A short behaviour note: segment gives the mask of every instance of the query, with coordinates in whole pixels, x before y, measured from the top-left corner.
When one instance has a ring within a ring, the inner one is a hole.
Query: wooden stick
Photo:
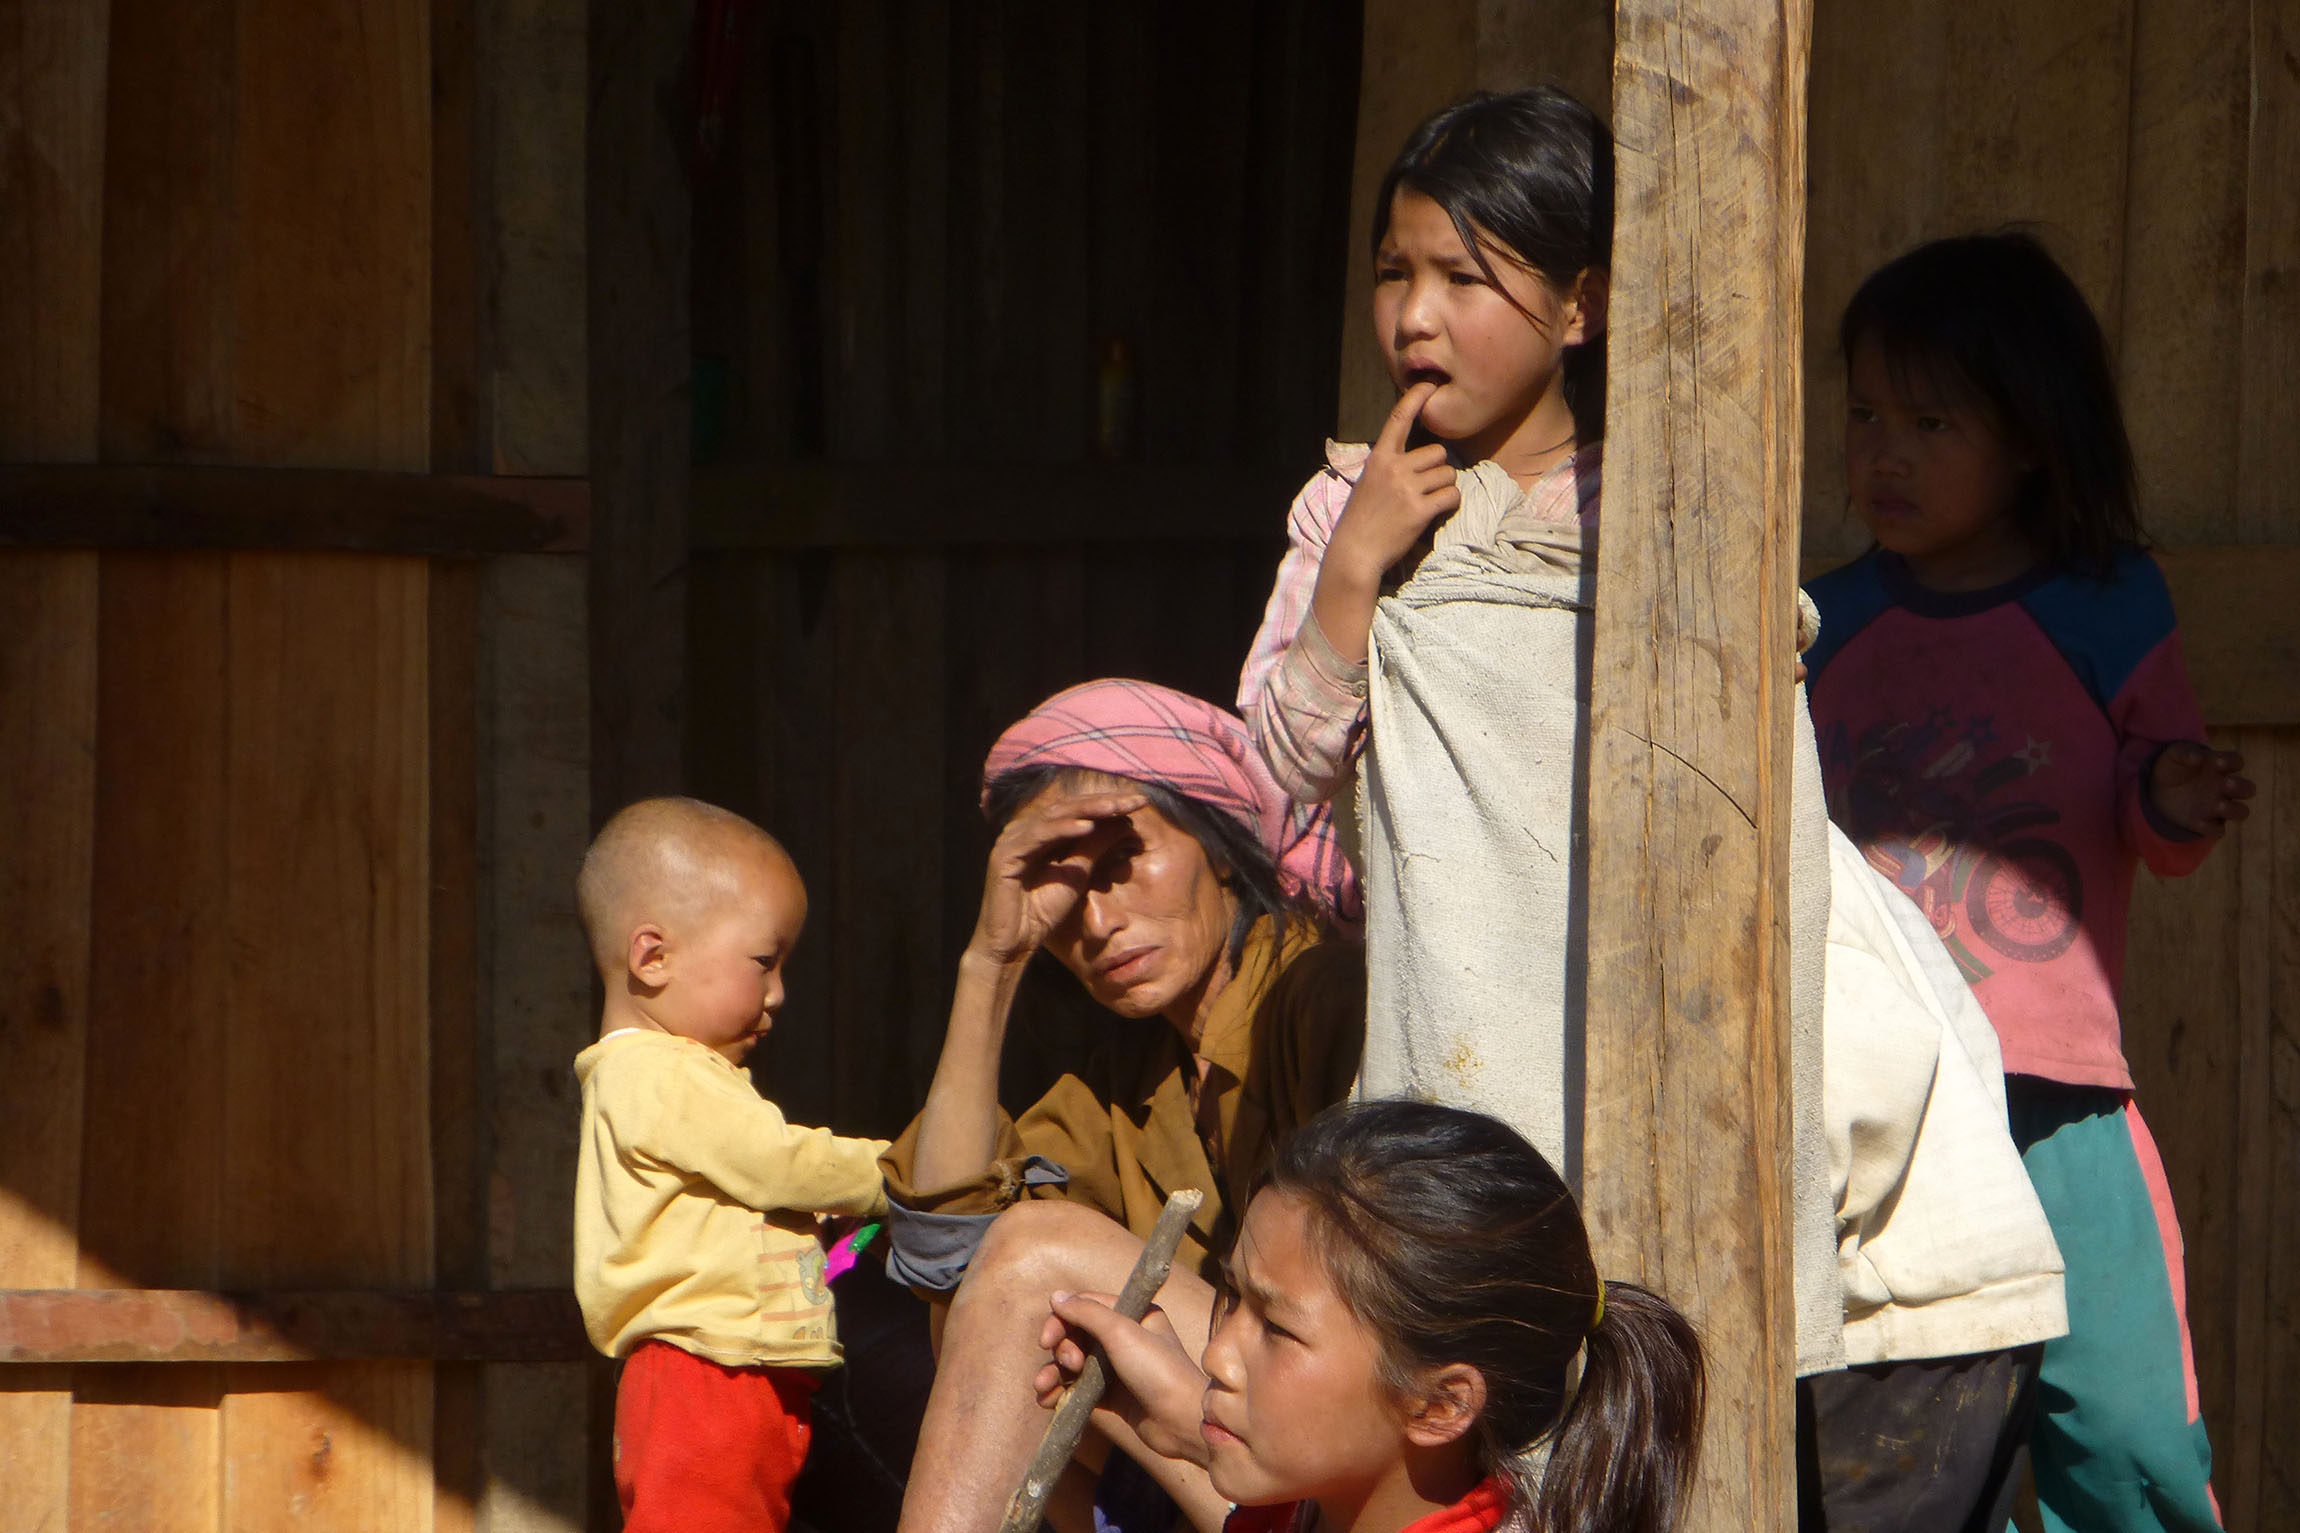
[[[1085,1365],[1062,1399],[1011,1501],[999,1533],[1036,1533],[1047,1496],[1064,1466],[1071,1460],[1107,1384],[1106,1366],[1098,1348],[1087,1344]],[[1116,1301],[1116,1313],[1139,1322],[1165,1280],[1181,1237],[1203,1200],[1203,1191],[1185,1188],[1170,1195]]]

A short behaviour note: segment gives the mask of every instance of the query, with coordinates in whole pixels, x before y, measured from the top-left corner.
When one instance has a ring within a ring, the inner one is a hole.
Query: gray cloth
[[[890,1203],[886,1216],[889,1245],[886,1270],[891,1279],[915,1290],[950,1292],[959,1286],[975,1252],[998,1213],[964,1214],[939,1214],[910,1209],[898,1202]],[[1035,1153],[1023,1159],[1020,1182],[1025,1189],[1066,1186],[1069,1180],[1066,1168]]]
[[[1358,804],[1367,906],[1368,1020],[1359,1095],[1422,1097],[1486,1111],[1512,1124],[1579,1186],[1585,1061],[1586,806],[1595,572],[1580,526],[1537,519],[1505,471],[1488,462],[1457,476],[1464,499],[1411,579],[1377,605],[1370,637],[1370,747],[1361,763]],[[1825,817],[1809,722],[1799,708],[1791,842],[1792,1243],[1800,1371],[1837,1367],[1844,1361],[1834,1210],[1822,1116],[1821,959],[1830,896]]]

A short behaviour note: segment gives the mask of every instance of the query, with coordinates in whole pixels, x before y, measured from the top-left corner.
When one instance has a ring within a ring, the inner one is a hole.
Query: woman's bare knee
[[[1046,1293],[1062,1288],[1114,1288],[1123,1281],[1142,1244],[1117,1222],[1090,1208],[1054,1200],[1037,1200],[1014,1205],[993,1222],[971,1262],[961,1293],[997,1288],[1009,1294],[1025,1290]]]

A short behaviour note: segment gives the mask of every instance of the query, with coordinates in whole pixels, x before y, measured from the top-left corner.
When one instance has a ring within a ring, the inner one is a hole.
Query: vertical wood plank
[[[948,254],[951,199],[949,148],[951,16],[949,6],[906,6],[894,42],[897,65],[892,99],[883,105],[894,113],[896,158],[888,179],[900,189],[896,215],[901,269],[897,278],[900,320],[885,360],[894,378],[892,407],[901,457],[940,460],[949,449],[945,404],[949,324]]]
[[[838,839],[826,914],[836,971],[831,1016],[838,1101],[831,1120],[847,1132],[893,1135],[915,1112],[933,1063],[931,1050],[890,1058],[885,1039],[939,1038],[947,1006],[949,977],[932,934],[939,930],[942,881],[939,838],[921,828],[940,826],[945,675],[941,642],[945,623],[943,567],[938,553],[854,553],[839,558],[833,584],[837,688],[833,706],[838,756],[833,813]]]
[[[395,1362],[249,1366],[226,1369],[227,1390],[223,1405],[221,1526],[235,1533],[289,1533],[316,1527],[389,1529],[431,1533],[433,1505],[430,1464],[433,1382],[428,1364]]]
[[[0,1287],[70,1287],[75,1277],[91,958],[91,848],[95,826],[95,752],[98,715],[98,570],[93,553],[14,553],[0,556],[0,622],[11,637],[0,648],[0,716],[17,722],[16,739],[0,757],[0,802],[19,807],[0,856],[0,907],[18,950],[0,990],[0,1159]],[[69,1484],[71,1400],[68,1369],[10,1370],[0,1397],[0,1461],[10,1465],[9,1509],[0,1522],[26,1527],[63,1523]]]
[[[1710,1408],[1692,1528],[1786,1527],[1793,1521],[1793,1315],[1789,1287],[1786,907],[1792,638],[1802,414],[1799,392],[1806,74],[1810,10],[1801,0],[1677,7],[1627,0],[1618,10],[1614,120],[1619,146],[1604,553],[1599,572],[1590,775],[1612,787],[1591,804],[1588,944],[1591,1012],[1584,1198],[1601,1272],[1640,1279],[1674,1298],[1702,1331],[1709,1354]]]
[[[2290,950],[2278,940],[2276,872],[2280,842],[2294,833],[2281,814],[2281,751],[2274,731],[2242,730],[2235,741],[2260,789],[2256,811],[2234,849],[2239,903],[2235,945],[2236,1022],[2241,1033],[2235,1061],[2231,1161],[2244,1172],[2231,1190],[2233,1239],[2222,1241],[2212,1255],[2230,1258],[2232,1302],[2220,1325],[2233,1332],[2230,1409],[2221,1417],[2220,1440],[2229,1444],[2223,1513],[2231,1526],[2277,1526],[2281,1519],[2262,1522],[2263,1471],[2278,1455],[2265,1435],[2273,1231],[2289,1212],[2269,1200],[2274,1188],[2274,1016],[2276,965]]]
[[[479,49],[486,160],[479,174],[486,221],[481,231],[490,327],[484,368],[491,471],[504,474],[577,475],[587,464],[587,318],[585,237],[586,11],[584,0],[490,0],[479,7]]]
[[[477,24],[482,7],[473,0],[429,0],[429,58],[432,93],[429,170],[431,259],[429,263],[429,468],[436,473],[478,473],[485,468],[484,446],[490,436],[481,377],[488,302],[485,267],[490,219],[481,194],[488,126],[480,101]]]
[[[762,560],[751,580],[756,625],[752,641],[762,741],[757,799],[770,832],[782,839],[811,892],[810,928],[786,973],[788,1026],[778,1026],[752,1058],[753,1079],[797,1122],[835,1125],[853,1133],[838,1086],[838,1033],[851,1024],[842,1008],[846,950],[840,917],[844,830],[824,808],[837,805],[842,768],[836,719],[839,695],[849,683],[839,670],[840,629],[831,555],[806,553]],[[875,1037],[896,1036],[891,1017],[870,1022]]]
[[[2244,0],[2135,0],[2129,121],[2129,187],[2124,230],[2122,332],[2118,360],[2147,526],[2166,543],[2223,542],[2233,538],[2246,209],[2245,142],[2250,112],[2248,5]]]
[[[692,469],[689,144],[693,130],[690,9],[588,0],[588,112],[586,123],[587,378],[591,489],[590,675],[593,806],[598,818],[635,798],[678,790],[683,782],[687,533]]]
[[[12,104],[11,130],[0,140],[0,253],[0,461],[89,461],[96,456],[105,97],[108,7],[93,0],[17,0],[0,13],[0,100]]]
[[[482,793],[481,840],[483,1073],[489,1082],[486,1277],[492,1287],[564,1286],[571,1268],[570,1221],[578,1114],[572,1060],[595,1034],[597,1023],[590,959],[573,912],[573,877],[588,839],[590,819],[585,663],[585,560],[571,555],[490,560],[483,568],[479,596]],[[609,1459],[609,1443],[589,1433],[587,1364],[486,1365],[476,1410],[481,1488],[477,1518],[492,1533],[531,1533],[585,1526],[586,1472]]]
[[[2246,731],[2249,758],[2262,781],[2268,824],[2247,823],[2240,849],[2244,864],[2246,1084],[2240,1133],[2248,1186],[2235,1257],[2252,1278],[2236,1317],[2239,1335],[2232,1442],[2237,1525],[2280,1526],[2300,1518],[2300,1483],[2286,1451],[2300,1425],[2300,1389],[2289,1376],[2300,1355],[2300,1250],[2289,1229],[2300,1130],[2300,1052],[2294,1049],[2296,1007],[2287,999],[2300,985],[2300,902],[2296,897],[2300,810],[2286,731]],[[2300,408],[2291,383],[2300,366],[2300,63],[2300,2],[2261,0],[2250,7],[2250,94],[2235,531],[2243,541],[2287,542],[2299,537]]]
[[[237,79],[232,215],[235,239],[230,266],[232,347],[231,448],[249,460],[281,465],[424,469],[429,463],[430,402],[431,139],[430,0],[239,0],[236,19]]]
[[[228,875],[232,1021],[225,1072],[225,1280],[256,1285],[429,1284],[433,1271],[428,1085],[428,565],[412,559],[238,553],[229,557]]]
[[[2300,536],[2300,508],[2292,489],[2300,480],[2300,400],[2291,383],[2300,373],[2300,62],[2300,0],[2257,0],[2251,7],[2251,119],[2248,149],[2242,332],[2237,531],[2243,539],[2287,541]]]
[[[2264,1237],[2250,1254],[2260,1260],[2261,1331],[2245,1337],[2258,1354],[2259,1402],[2240,1398],[2233,1426],[2249,1440],[2242,1449],[2251,1481],[2239,1486],[2253,1528],[2300,1526],[2300,1475],[2285,1450],[2300,1429],[2300,1231],[2289,1211],[2300,1204],[2300,859],[2291,852],[2291,839],[2300,832],[2300,729],[2286,728],[2264,733],[2275,755],[2272,816],[2281,840],[2265,845],[2272,904],[2267,934],[2273,946],[2265,1035],[2257,1051],[2266,1066],[2257,1106],[2266,1110],[2257,1134],[2246,1140],[2247,1170],[2256,1180],[2248,1213]]]
[[[234,0],[112,0],[104,173],[100,449],[108,461],[216,461],[227,455],[232,442],[231,268],[237,245],[232,206],[237,59]]]
[[[834,88],[835,113],[830,170],[832,232],[829,299],[830,353],[826,379],[830,455],[840,459],[873,460],[885,457],[898,440],[890,414],[893,385],[892,325],[901,259],[891,237],[900,215],[895,203],[901,183],[894,171],[892,47],[898,23],[890,0],[853,0],[837,9]]]
[[[9,1500],[0,1507],[0,1528],[9,1533],[39,1533],[68,1524],[71,1489],[72,1368],[64,1366],[18,1366],[0,1376],[0,1462],[8,1463],[12,1472]]]
[[[132,1528],[141,1533],[209,1533],[232,1524],[222,1522],[220,1416],[222,1369],[207,1365],[85,1366],[77,1370],[78,1388],[72,1423],[73,1481],[69,1523],[58,1525],[89,1529]]]
[[[93,930],[106,960],[94,970],[89,1040],[90,1083],[79,1286],[209,1287],[220,1282],[225,1062],[234,1014],[226,907],[227,564],[224,555],[111,553],[103,556]]]
[[[479,965],[477,672],[478,568],[471,563],[439,560],[428,571],[424,670],[428,683],[426,726],[428,745],[428,1054],[427,1107],[431,1147],[434,1276],[444,1287],[483,1287],[487,1266],[487,1205],[480,1138],[490,1105],[479,1012]]]
[[[583,696],[583,560],[568,557],[534,556],[489,562],[483,579],[481,665],[486,725],[482,845],[485,1056],[481,1063],[492,1085],[487,1275],[494,1287],[564,1284],[572,1257],[569,1225],[578,1119],[572,1061],[596,1033],[595,990],[589,957],[573,910],[573,879],[589,837],[589,791]]]
[[[2144,872],[2135,882],[2120,1010],[2124,1042],[2140,1105],[2163,1152],[2168,1178],[2183,1226],[2191,1329],[2205,1421],[2215,1435],[2218,1489],[2225,1499],[2231,1487],[2233,1379],[2238,1365],[2240,1292],[2251,1279],[2234,1259],[2248,1196],[2239,1131],[2245,1029],[2241,983],[2244,906],[2241,865],[2255,822],[2187,879],[2162,880]]]
[[[0,982],[0,1046],[8,1065],[0,1074],[0,1165],[7,1169],[0,1195],[0,1287],[69,1287],[73,1282],[82,1172],[80,1159],[91,964],[90,898],[95,817],[95,756],[98,714],[98,584],[94,554],[13,552],[0,557],[0,620],[10,637],[0,649],[0,714],[18,724],[12,748],[0,753],[0,801],[17,807],[0,862],[0,904],[19,955]]]

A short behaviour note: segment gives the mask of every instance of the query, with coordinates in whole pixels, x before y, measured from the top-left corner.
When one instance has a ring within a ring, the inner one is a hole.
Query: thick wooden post
[[[1617,9],[1614,118],[1620,168],[1591,758],[1588,1099],[1584,1192],[1602,1270],[1653,1285],[1690,1312],[1709,1347],[1711,1397],[1693,1529],[1793,1527],[1793,1335],[1788,1218],[1787,812],[1802,421],[1800,387],[1805,96],[1810,0],[1622,0]]]

